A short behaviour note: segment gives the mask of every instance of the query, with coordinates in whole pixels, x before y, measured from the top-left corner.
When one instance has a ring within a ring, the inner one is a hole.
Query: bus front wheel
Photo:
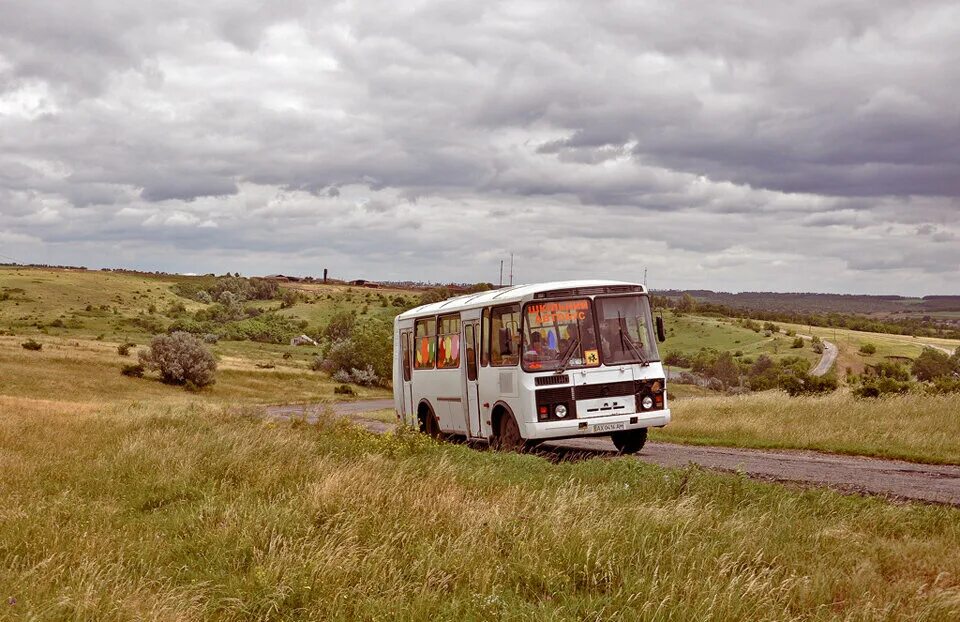
[[[526,448],[526,443],[522,437],[518,426],[514,418],[511,414],[507,413],[500,419],[499,433],[495,440],[498,449],[506,451],[522,452]]]
[[[634,454],[639,452],[644,445],[647,438],[647,428],[640,428],[640,429],[618,432],[611,434],[612,440],[618,451],[622,454]]]

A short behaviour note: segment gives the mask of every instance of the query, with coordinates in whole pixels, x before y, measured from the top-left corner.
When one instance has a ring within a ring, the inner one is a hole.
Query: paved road
[[[810,373],[813,376],[822,376],[829,372],[836,360],[838,353],[838,349],[836,345],[825,340],[822,343],[824,350],[818,363]]]
[[[752,478],[829,487],[842,492],[885,495],[890,497],[960,506],[960,466],[923,465],[900,461],[836,455],[807,451],[782,450],[774,451],[717,447],[706,447],[650,442],[635,459],[667,467],[681,467],[692,463],[708,469],[731,472],[740,472]],[[305,415],[309,421],[315,421],[322,408],[328,408],[335,414],[348,417],[374,432],[381,433],[391,430],[394,425],[361,417],[361,413],[393,407],[393,400],[372,400],[313,406],[277,406],[268,408],[268,416],[278,418]],[[562,460],[617,455],[612,443],[607,437],[561,440],[541,445],[535,452],[551,460]]]

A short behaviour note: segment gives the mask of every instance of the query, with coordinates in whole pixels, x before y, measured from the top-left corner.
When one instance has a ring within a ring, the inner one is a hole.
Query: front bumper
[[[625,424],[625,430],[665,426],[671,421],[671,414],[669,409],[586,419],[573,419],[565,421],[530,422],[526,424],[527,432],[524,436],[529,440],[536,440],[608,435],[609,431],[597,431],[597,426],[605,426],[609,424]]]

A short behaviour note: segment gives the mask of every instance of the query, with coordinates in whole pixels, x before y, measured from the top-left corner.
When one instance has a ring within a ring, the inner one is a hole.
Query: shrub
[[[139,378],[143,377],[145,370],[145,365],[138,363],[134,364],[124,364],[121,369],[121,374],[125,376]]]
[[[864,343],[859,349],[859,353],[866,355],[872,355],[876,353],[877,349],[875,345],[871,343]]]
[[[136,344],[128,342],[118,345],[117,349],[119,356],[129,356],[131,349],[136,346]]]
[[[332,316],[330,321],[324,329],[323,334],[329,341],[333,342],[346,339],[350,337],[356,324],[356,317],[351,311],[339,311]]]
[[[214,344],[218,343],[219,339],[219,335],[212,333],[205,333],[202,338],[204,342],[210,344]]]
[[[31,338],[21,344],[22,348],[32,351],[38,351],[42,349],[42,343],[38,342]]]
[[[350,372],[344,369],[339,369],[332,375],[332,379],[337,382],[346,383],[351,382],[352,378]]]
[[[349,338],[334,341],[329,347],[322,365],[331,370],[366,370],[369,366],[385,384],[390,377],[392,366],[392,331],[390,325],[382,321],[370,319],[357,324]]]
[[[817,341],[812,343],[812,350],[816,353],[821,355],[824,351],[824,347],[821,341]]]
[[[912,363],[911,370],[913,374],[918,380],[925,381],[932,381],[938,378],[950,376],[954,371],[951,359],[952,358],[945,353],[932,348],[925,348],[917,358]]]
[[[210,385],[215,382],[216,361],[213,356],[194,335],[184,332],[175,332],[169,335],[157,335],[151,342],[149,351],[140,351],[140,361],[146,368],[158,371],[165,383],[184,385],[189,383],[198,388]]]
[[[213,300],[212,296],[205,290],[200,290],[194,297],[196,301],[205,304],[212,304]]]
[[[868,367],[866,375],[870,376],[891,378],[903,382],[910,380],[910,372],[902,364],[895,362],[882,361]]]
[[[355,396],[356,394],[355,390],[350,386],[345,384],[341,384],[334,388],[334,394],[340,395],[344,395]]]
[[[363,386],[375,386],[380,384],[380,379],[374,370],[372,366],[368,365],[365,369],[351,369],[350,374],[353,383]]]
[[[862,382],[860,386],[854,388],[853,393],[856,397],[865,398],[879,397],[885,395],[906,393],[912,388],[913,384],[908,381],[901,381],[888,377],[862,378]]]
[[[785,374],[780,380],[780,386],[792,397],[803,395],[832,392],[838,388],[838,381],[834,373],[830,373],[820,377],[810,375],[804,371],[798,372],[794,371],[793,373]]]
[[[793,341],[791,345],[791,348],[798,349],[803,348],[805,344],[804,345],[804,341],[802,337],[796,337]]]

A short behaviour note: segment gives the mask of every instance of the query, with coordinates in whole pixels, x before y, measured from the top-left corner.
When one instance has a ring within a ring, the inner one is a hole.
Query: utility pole
[[[503,260],[500,260],[500,270],[499,283],[499,287],[502,288],[503,286]]]
[[[513,285],[513,263],[514,255],[511,251],[510,258],[510,268],[509,281],[511,288]]]
[[[644,270],[643,286],[645,291],[647,288],[647,267],[645,267]]]

